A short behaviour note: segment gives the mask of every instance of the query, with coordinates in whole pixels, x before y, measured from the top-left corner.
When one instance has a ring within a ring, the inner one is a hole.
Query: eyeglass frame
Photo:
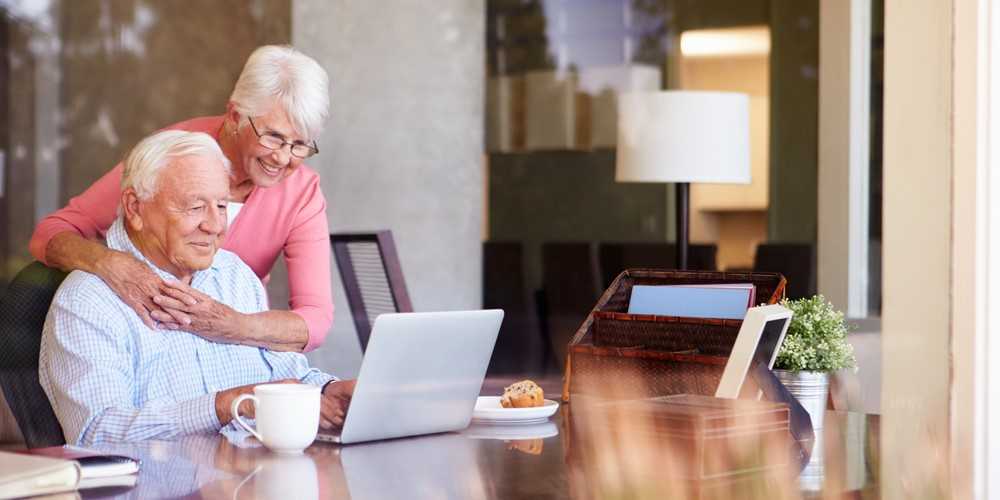
[[[265,136],[258,131],[250,116],[246,116],[249,122],[253,131],[258,138],[258,144],[270,150],[275,151],[283,149],[285,145],[290,145],[289,154],[300,159],[306,159],[319,153],[319,149],[317,144],[314,140],[311,145],[301,142],[290,142],[282,135],[275,133],[268,132],[266,136],[271,138],[278,139],[282,141],[281,145],[277,147],[272,147],[262,142]],[[310,154],[303,156],[294,153],[295,146],[303,146],[310,149]]]

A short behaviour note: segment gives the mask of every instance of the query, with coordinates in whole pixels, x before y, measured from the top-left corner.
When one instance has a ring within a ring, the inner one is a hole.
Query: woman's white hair
[[[288,116],[296,132],[305,138],[315,140],[320,134],[329,114],[329,79],[327,73],[315,60],[291,47],[269,45],[257,48],[249,57],[230,97],[236,109],[242,116],[239,126],[245,126],[246,118],[266,114],[275,103],[281,106]]]
[[[223,166],[228,176],[231,171],[231,165],[214,138],[205,133],[176,130],[164,130],[151,135],[140,141],[129,153],[124,161],[124,168],[121,184],[122,191],[131,188],[136,192],[138,198],[143,201],[151,199],[157,193],[159,176],[163,168],[176,159],[189,156],[200,156],[218,160]]]

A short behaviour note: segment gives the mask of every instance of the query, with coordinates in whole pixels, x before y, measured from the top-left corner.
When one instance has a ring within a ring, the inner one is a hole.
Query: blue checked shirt
[[[217,392],[237,386],[293,378],[312,385],[322,385],[334,378],[308,366],[306,358],[300,353],[274,352],[262,348],[210,342],[188,332],[152,330],[98,276],[76,270],[67,277],[55,295],[44,326],[39,365],[40,380],[69,443],[88,445],[104,442],[171,438],[186,434],[220,430],[214,404]],[[191,286],[240,312],[253,313],[267,310],[265,289],[252,270],[233,253],[219,249],[210,267],[193,274]],[[177,279],[152,264],[131,244],[120,217],[107,232],[108,247],[132,254],[166,280]]]

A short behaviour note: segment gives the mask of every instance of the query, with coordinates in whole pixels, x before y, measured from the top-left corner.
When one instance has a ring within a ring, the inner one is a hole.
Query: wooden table
[[[878,416],[830,411],[807,464],[794,464],[780,457],[757,472],[703,481],[671,475],[670,459],[648,434],[635,443],[601,428],[583,431],[572,404],[563,406],[549,423],[518,427],[473,426],[461,432],[344,446],[316,443],[300,456],[280,456],[249,443],[234,443],[222,435],[196,435],[177,440],[101,446],[105,450],[135,454],[144,461],[137,486],[129,491],[83,491],[84,498],[120,493],[128,497],[269,498],[292,500],[315,498],[392,499],[478,499],[727,498],[878,498]],[[488,379],[482,394],[497,394],[508,379]],[[545,381],[546,394],[558,395],[558,381]]]

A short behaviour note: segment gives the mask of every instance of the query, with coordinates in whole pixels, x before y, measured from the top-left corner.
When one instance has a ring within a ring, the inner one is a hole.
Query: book
[[[709,284],[705,285],[635,285],[632,289],[628,310],[629,314],[644,314],[696,318],[743,319],[748,309],[753,303],[755,292],[753,284]]]
[[[93,484],[93,479],[134,475],[139,471],[140,463],[137,459],[124,455],[103,453],[99,451],[71,445],[64,445],[42,448],[38,448],[18,451],[18,453],[29,454],[35,456],[42,456],[76,461],[79,465],[81,470],[81,481],[88,481],[83,484]]]
[[[0,499],[14,498],[72,491],[76,489],[81,477],[81,467],[76,461],[50,457],[8,452],[0,452]]]
[[[750,290],[748,303],[747,307],[750,308],[756,306],[756,287],[751,283],[725,283],[723,284],[706,284],[684,285],[668,285],[672,286],[684,288],[715,288],[738,289]]]

